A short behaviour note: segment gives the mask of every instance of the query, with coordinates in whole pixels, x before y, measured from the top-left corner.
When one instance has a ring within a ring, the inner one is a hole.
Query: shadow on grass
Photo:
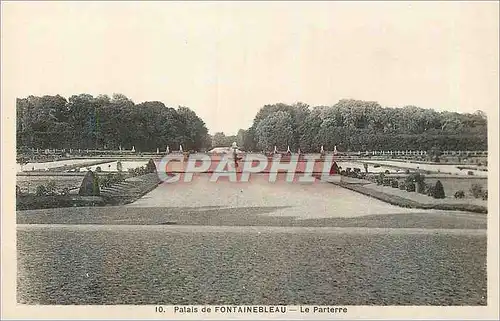
[[[369,215],[358,217],[341,217],[310,219],[298,219],[292,216],[274,216],[268,215],[279,210],[285,210],[290,207],[284,206],[256,207],[244,207],[232,208],[211,206],[202,208],[192,207],[146,207],[142,208],[124,207],[118,207],[64,208],[17,211],[17,224],[85,224],[108,225],[193,225],[216,226],[278,226],[309,227],[360,227],[383,228],[436,228],[459,229],[487,229],[486,218],[482,215],[459,215],[444,212],[428,213],[390,214]]]

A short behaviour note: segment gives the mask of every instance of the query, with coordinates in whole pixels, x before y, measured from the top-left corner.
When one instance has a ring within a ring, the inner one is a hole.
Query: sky
[[[498,2],[212,2],[38,2],[2,2],[2,89],[14,97],[60,94],[66,98],[74,94],[87,93],[92,95],[122,93],[137,103],[145,101],[163,101],[168,107],[186,106],[192,108],[205,122],[211,134],[221,131],[229,135],[250,126],[257,111],[266,104],[304,102],[310,105],[332,105],[344,98],[377,101],[383,106],[400,107],[407,105],[462,112],[498,110],[499,71],[499,6]]]

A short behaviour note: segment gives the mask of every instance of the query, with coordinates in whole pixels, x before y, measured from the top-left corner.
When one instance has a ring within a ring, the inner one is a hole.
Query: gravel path
[[[227,178],[212,183],[208,174],[194,176],[192,182],[164,183],[132,204],[127,205],[127,207],[205,207],[209,206],[226,207],[275,207],[274,211],[268,213],[267,215],[287,217],[291,216],[303,219],[312,219],[338,217],[359,217],[369,215],[385,214],[428,213],[438,213],[435,211],[404,208],[388,204],[384,202],[346,189],[326,182],[304,183],[289,183],[285,181],[285,175],[279,174],[275,183],[269,182],[269,176],[263,174],[251,176],[249,183],[242,182],[238,183],[229,182]]]

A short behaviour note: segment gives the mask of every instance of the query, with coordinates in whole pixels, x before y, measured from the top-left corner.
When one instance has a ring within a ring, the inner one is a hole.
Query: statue
[[[167,146],[166,149],[166,153],[169,154],[170,152],[169,146]]]
[[[238,159],[239,161],[237,153],[238,148],[236,142],[233,142],[232,147],[233,151],[233,155],[234,165],[236,169],[238,166]]]
[[[182,154],[183,151],[182,144],[181,146],[180,144],[179,150]]]

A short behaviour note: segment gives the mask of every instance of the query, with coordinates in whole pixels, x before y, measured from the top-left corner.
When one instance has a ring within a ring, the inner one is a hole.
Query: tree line
[[[178,149],[181,143],[185,150],[199,150],[210,146],[210,140],[206,126],[202,119],[193,111],[186,107],[171,108],[158,101],[150,101],[137,104],[122,94],[115,94],[111,97],[104,95],[94,97],[88,94],[72,95],[68,100],[59,95],[38,97],[31,96],[17,100],[17,146],[32,148],[115,149],[121,148],[129,150],[134,146],[137,152],[154,151],[159,147],[163,152],[168,145],[171,149]]]
[[[333,150],[334,146],[340,151],[403,150],[487,150],[487,117],[481,110],[474,113],[439,112],[414,106],[406,106],[402,108],[389,108],[380,106],[377,102],[345,99],[332,106],[310,106],[301,102],[290,105],[281,103],[262,106],[249,129],[240,129],[236,135],[227,136],[222,131],[210,136],[203,120],[187,107],[170,108],[158,101],[150,101],[137,104],[122,94],[92,96],[85,93],[65,98],[61,96],[31,96],[17,100],[17,146],[32,148],[62,148],[117,149],[121,147],[129,150],[134,146],[137,151],[155,151],[157,147],[164,151],[167,146],[176,151],[181,143],[185,150],[207,150],[213,147],[228,147],[235,141],[241,149],[249,151],[272,151],[274,146],[283,151],[289,146],[294,151],[299,149],[303,152],[318,152],[323,145],[326,150]]]
[[[332,106],[318,106],[311,108],[308,104],[300,103],[289,105],[281,103],[263,106],[255,117],[251,128],[238,131],[237,142],[245,150],[273,151],[275,145],[280,150],[285,151],[289,145],[292,150],[299,150],[303,152],[318,152],[323,144],[325,150],[333,150],[336,145],[339,151],[404,150],[421,150],[428,151],[433,149],[450,150],[487,150],[487,117],[481,110],[474,113],[439,112],[414,106],[406,106],[402,108],[384,108],[376,102],[346,99]]]

